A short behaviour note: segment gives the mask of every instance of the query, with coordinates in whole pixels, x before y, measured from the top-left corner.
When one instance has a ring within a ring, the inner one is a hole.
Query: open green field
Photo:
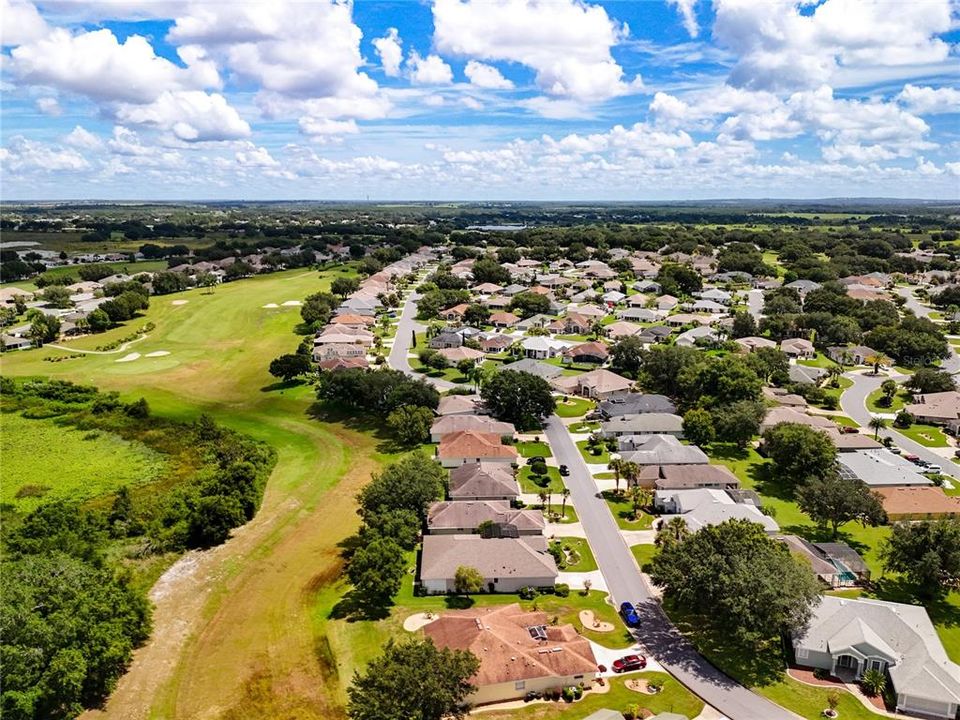
[[[340,270],[323,272],[295,270],[152,299],[152,307],[130,326],[154,322],[155,330],[126,350],[107,354],[88,354],[58,363],[44,362],[45,357],[65,357],[130,334],[129,326],[66,343],[67,351],[48,347],[0,356],[0,370],[6,375],[47,375],[119,391],[125,401],[145,396],[155,414],[187,421],[205,412],[227,426],[270,443],[278,452],[278,463],[268,483],[260,513],[227,544],[209,553],[201,553],[163,584],[163,592],[155,596],[154,634],[103,710],[87,715],[108,718],[193,718],[201,716],[343,718],[344,687],[350,676],[337,676],[335,661],[318,651],[329,643],[316,616],[330,613],[327,590],[342,575],[339,541],[357,529],[354,495],[386,459],[391,443],[364,420],[316,410],[312,386],[279,384],[266,371],[271,358],[293,350],[300,340],[293,332],[300,321],[298,307],[263,308],[327,289]],[[115,362],[133,351],[142,355],[131,362]],[[148,359],[145,355],[163,350],[171,354]]]
[[[529,466],[525,465],[519,469],[518,477],[522,493],[538,493],[547,489],[554,493],[561,493],[565,486],[557,467],[548,466],[548,471],[546,476],[542,476],[548,479],[545,485],[540,485],[534,481],[535,476],[532,473]]]
[[[111,268],[117,273],[132,275],[145,272],[155,272],[166,270],[168,265],[166,261],[141,261],[139,262],[121,262],[101,263]],[[83,265],[69,265],[49,269],[42,275],[49,279],[71,277],[75,281],[80,281],[79,270]],[[30,290],[37,290],[36,284],[31,279],[12,283],[10,285]]]
[[[596,403],[588,399],[572,397],[568,397],[557,401],[556,410],[556,414],[560,417],[564,418],[575,417],[580,417],[590,412],[596,405]]]
[[[166,465],[165,456],[140,443],[126,440],[115,434],[103,431],[84,431],[68,425],[60,425],[51,419],[27,419],[15,411],[0,415],[0,455],[3,465],[3,482],[0,486],[0,501],[11,505],[19,512],[28,513],[43,502],[53,500],[72,500],[80,502],[113,492],[124,485],[134,486],[151,482],[160,476]]]
[[[566,572],[585,572],[596,571],[598,567],[591,549],[586,539],[574,537],[558,537],[557,540],[568,558],[560,569]]]
[[[918,423],[914,423],[908,428],[897,428],[896,430],[909,438],[922,445],[929,447],[946,447],[950,445],[948,437],[940,427]]]

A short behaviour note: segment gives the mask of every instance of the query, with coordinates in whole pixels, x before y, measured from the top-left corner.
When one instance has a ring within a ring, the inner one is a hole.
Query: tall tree
[[[790,423],[779,423],[765,432],[763,436],[765,454],[773,461],[774,475],[796,486],[812,477],[822,478],[832,471],[836,461],[837,451],[833,443],[825,433],[805,425]]]
[[[796,499],[801,509],[817,522],[830,525],[833,538],[837,537],[840,525],[856,520],[865,525],[877,526],[886,522],[887,517],[882,504],[882,497],[859,479],[842,477],[838,472],[831,472],[824,476],[812,478],[799,487],[796,493]]]
[[[481,395],[492,415],[498,419],[512,423],[519,429],[533,429],[538,428],[543,419],[554,412],[556,403],[548,383],[540,377],[525,372],[506,370],[498,373],[487,382],[481,390]]]
[[[941,594],[960,583],[960,519],[954,518],[920,522],[901,522],[894,525],[889,539],[881,544],[880,556],[887,571],[901,573],[917,586],[919,593],[925,597],[933,597]]]
[[[373,607],[383,607],[390,604],[394,595],[399,591],[407,566],[403,549],[396,541],[388,537],[378,537],[356,549],[350,558],[347,568],[347,575],[363,604]]]
[[[370,663],[363,674],[355,673],[348,691],[349,701],[347,711],[351,720],[441,720],[446,717],[461,720],[465,717],[469,709],[466,699],[476,688],[469,681],[480,668],[480,661],[469,651],[438,649],[431,640],[411,640],[396,644],[391,638],[386,644],[381,655]]]
[[[480,592],[483,588],[484,578],[481,572],[472,566],[458,566],[455,572],[454,581],[454,589],[457,594],[466,595]]]
[[[413,446],[427,441],[430,437],[430,428],[435,418],[433,412],[428,407],[404,405],[392,411],[387,417],[387,425],[399,443],[404,446]]]
[[[731,520],[718,525],[706,526],[683,540],[665,545],[653,560],[650,575],[654,583],[663,589],[667,600],[702,616],[704,621],[720,628],[743,644],[758,646],[804,627],[811,616],[813,606],[819,601],[819,586],[807,562],[792,556],[785,545],[768,537],[762,525],[743,520]]]
[[[617,341],[610,349],[611,368],[631,378],[637,378],[643,363],[644,347],[641,341],[636,337],[627,336]]]
[[[713,417],[709,411],[702,409],[694,408],[686,412],[683,417],[683,429],[684,437],[695,445],[706,447],[715,439],[716,433],[713,422]]]

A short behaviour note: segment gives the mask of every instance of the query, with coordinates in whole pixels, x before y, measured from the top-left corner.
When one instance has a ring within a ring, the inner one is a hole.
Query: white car
[[[923,469],[923,474],[941,474],[942,470],[941,466],[933,464],[929,464],[928,466]]]

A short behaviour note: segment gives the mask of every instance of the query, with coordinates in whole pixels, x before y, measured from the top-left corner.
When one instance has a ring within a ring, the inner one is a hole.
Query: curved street
[[[601,497],[589,469],[561,420],[555,414],[546,421],[545,433],[557,462],[568,466],[570,474],[565,480],[589,543],[615,605],[625,601],[634,602],[642,619],[642,628],[634,634],[645,653],[656,660],[689,689],[731,720],[797,720],[798,716],[747,689],[714,667],[683,638],[664,613],[619,531],[606,503]],[[424,328],[415,321],[417,294],[411,293],[404,304],[388,362],[390,367],[425,379],[441,390],[454,387],[453,383],[414,373],[408,359],[412,335]]]

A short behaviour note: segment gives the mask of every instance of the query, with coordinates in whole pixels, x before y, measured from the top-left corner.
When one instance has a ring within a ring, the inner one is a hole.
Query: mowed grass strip
[[[0,454],[3,464],[3,481],[0,485],[0,502],[13,505],[18,512],[25,513],[50,500],[68,500],[80,502],[113,492],[124,485],[134,486],[149,483],[159,478],[169,464],[164,455],[136,441],[128,441],[116,434],[99,430],[83,430],[48,419],[28,419],[15,412],[7,412],[0,417]]]

